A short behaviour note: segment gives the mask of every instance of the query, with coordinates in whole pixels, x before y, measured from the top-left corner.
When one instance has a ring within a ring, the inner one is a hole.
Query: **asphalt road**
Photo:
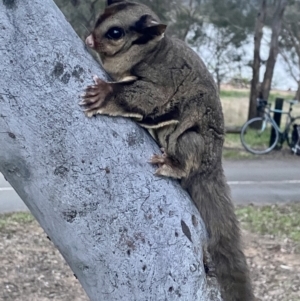
[[[297,159],[280,161],[272,160],[266,160],[228,161],[224,162],[224,167],[228,182],[231,188],[233,200],[235,204],[269,204],[291,202],[300,202],[300,158],[295,158]],[[0,174],[0,213],[20,211],[28,210],[27,208],[15,192]]]
[[[255,161],[251,160],[243,161],[228,161],[224,163],[224,167],[228,182],[231,188],[234,203],[239,204],[247,204],[251,203],[256,204],[269,204],[295,202],[300,202],[300,157],[294,159],[281,161],[273,160],[259,160]]]
[[[9,212],[22,211],[28,210],[26,206],[23,202],[19,197],[17,193],[13,190],[9,184],[4,178],[0,172],[0,213],[5,213]]]

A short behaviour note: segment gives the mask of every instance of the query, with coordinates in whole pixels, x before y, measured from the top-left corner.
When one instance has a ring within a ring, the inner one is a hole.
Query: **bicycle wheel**
[[[296,125],[300,125],[300,116],[298,117],[296,117],[288,126],[286,132],[286,136],[287,142],[290,148],[293,148],[295,146],[295,142],[292,136],[293,130],[293,126]]]
[[[244,124],[242,128],[240,137],[242,145],[244,146],[246,150],[254,154],[265,154],[269,152],[274,149],[278,142],[279,136],[278,132],[270,120],[259,117],[251,119]],[[271,146],[270,144],[270,140],[272,129],[275,134],[275,139]]]

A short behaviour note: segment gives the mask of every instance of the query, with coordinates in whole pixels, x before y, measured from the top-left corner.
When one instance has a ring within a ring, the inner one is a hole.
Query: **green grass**
[[[243,137],[246,144],[248,146],[254,149],[259,150],[264,150],[268,148],[269,146],[272,128],[272,126],[271,125],[266,127],[264,131],[262,133],[261,130],[261,125],[259,125],[260,127],[259,129],[252,129],[248,127],[247,131],[244,135]]]
[[[270,140],[272,127],[267,126],[263,132],[260,132],[260,130],[248,128],[248,129],[244,136],[244,140],[246,144],[253,149],[258,151],[262,151],[268,149]],[[238,158],[253,158],[255,157],[245,150],[241,142],[240,138],[240,134],[235,133],[235,134],[228,133],[225,137],[224,149],[223,156],[226,158],[234,158],[234,154],[236,153]]]
[[[240,139],[240,135],[238,134],[231,134],[227,133],[225,137],[225,140],[223,152],[223,158],[226,159],[251,159],[256,158],[256,156],[245,150],[242,145]]]
[[[221,90],[220,93],[220,97],[223,98],[249,98],[250,94],[250,91],[229,90]],[[277,92],[273,92],[271,91],[269,95],[269,97],[268,101],[270,102],[274,102],[276,98],[282,98],[286,100],[293,99],[293,93],[289,94],[284,94]]]
[[[225,138],[225,146],[229,146],[238,147],[242,148],[242,145],[240,139],[240,134],[236,133],[226,133]]]
[[[283,98],[285,100],[290,100],[294,98],[294,94],[293,93],[289,94],[283,94],[276,92],[270,92],[269,99],[268,101],[270,102],[274,102],[276,98]]]
[[[291,239],[296,242],[300,242],[300,204],[292,204],[288,205],[258,206],[253,206],[239,207],[236,209],[236,213],[241,223],[243,228],[250,230],[251,232],[258,233],[263,235],[267,234],[276,236],[277,237],[287,238]]]
[[[223,149],[223,158],[226,159],[237,159],[235,160],[244,159],[255,159],[256,157],[256,156],[246,151],[238,149],[225,149],[227,148]]]
[[[221,90],[220,93],[220,97],[223,98],[249,98],[250,92],[251,91],[245,91],[229,90]]]
[[[19,212],[19,213],[0,214],[0,230],[17,223],[27,224],[31,223],[36,219],[30,213]]]

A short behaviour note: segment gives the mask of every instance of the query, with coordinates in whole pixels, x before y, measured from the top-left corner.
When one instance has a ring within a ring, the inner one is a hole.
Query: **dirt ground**
[[[23,224],[19,222],[10,223],[0,228],[0,300],[11,301],[44,301],[48,300],[63,301],[84,301],[88,299],[75,277],[58,252],[35,221]],[[262,301],[300,301],[300,257],[299,246],[288,240],[280,240],[243,231],[247,257],[250,267],[256,296]]]

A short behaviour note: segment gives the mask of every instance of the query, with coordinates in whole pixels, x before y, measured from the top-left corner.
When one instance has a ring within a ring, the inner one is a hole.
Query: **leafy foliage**
[[[292,2],[294,3],[288,6],[286,11],[280,43],[281,50],[280,52],[284,60],[285,60],[287,69],[292,77],[298,84],[298,89],[295,96],[295,99],[300,99],[300,21],[300,0]]]

